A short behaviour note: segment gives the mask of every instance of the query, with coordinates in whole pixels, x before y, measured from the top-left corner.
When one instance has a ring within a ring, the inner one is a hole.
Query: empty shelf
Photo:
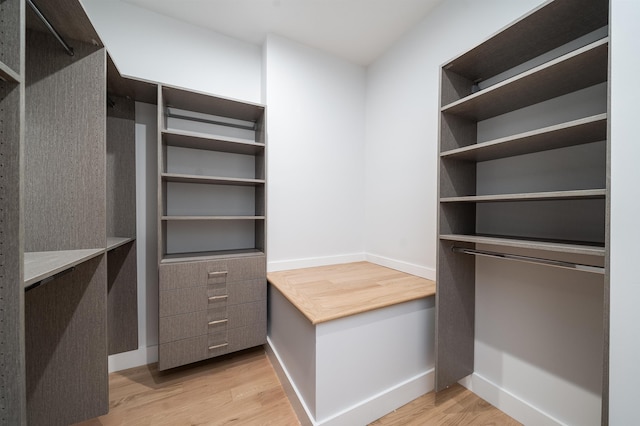
[[[265,180],[261,179],[232,178],[222,177],[217,177],[197,175],[193,175],[170,173],[162,173],[162,179],[168,182],[195,183],[240,186],[259,186],[265,184]]]
[[[606,140],[607,136],[607,114],[602,114],[596,115],[527,132],[484,142],[440,153],[442,159],[450,159],[476,161],[485,161],[538,152],[582,144]]]
[[[24,252],[24,286],[26,290],[34,284],[57,274],[77,265],[100,255],[104,253],[104,248],[97,249],[66,250],[62,251],[30,252]]]
[[[215,151],[250,155],[254,155],[264,150],[264,144],[237,138],[217,136],[196,132],[177,130],[163,130],[162,133],[164,142],[168,145],[172,146]]]
[[[525,193],[506,194],[471,196],[451,197],[441,198],[440,202],[474,202],[478,203],[483,202],[518,201],[556,200],[590,199],[603,198],[606,196],[606,189],[590,189],[588,190],[556,191],[550,192]]]
[[[162,220],[166,221],[171,220],[183,221],[196,220],[261,220],[265,219],[265,216],[187,216],[183,215],[181,216],[162,216]]]
[[[119,247],[128,243],[134,240],[133,238],[123,237],[107,237],[107,251],[109,251]]]
[[[525,72],[466,97],[442,107],[441,111],[479,121],[509,112],[607,81],[608,71],[608,38],[604,38]]]
[[[252,248],[247,249],[228,250],[218,251],[196,252],[165,254],[160,262],[161,264],[169,263],[195,261],[202,260],[215,260],[229,258],[246,257],[264,255],[264,252],[258,249]]]
[[[21,82],[21,78],[20,78],[19,74],[14,71],[7,65],[4,62],[0,61],[0,80],[3,80],[8,82],[19,83]]]
[[[499,246],[550,251],[556,252],[588,255],[601,256],[605,256],[605,248],[601,245],[591,245],[584,243],[575,243],[525,239],[517,238],[494,236],[465,235],[461,234],[444,234],[439,237],[442,240],[495,245]]]

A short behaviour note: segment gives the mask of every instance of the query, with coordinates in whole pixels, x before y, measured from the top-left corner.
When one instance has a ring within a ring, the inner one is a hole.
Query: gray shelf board
[[[501,73],[529,60],[541,55],[608,24],[609,4],[607,0],[586,1],[580,0],[551,1],[535,9],[489,38],[471,50],[450,61],[443,67],[473,81],[481,81]]]
[[[123,97],[137,101],[152,104],[157,104],[157,83],[150,82],[124,76],[118,70],[110,55],[107,55],[107,94]]]
[[[531,249],[555,252],[601,256],[605,256],[605,247],[601,246],[576,243],[532,240],[500,237],[453,234],[442,234],[439,239],[444,240],[482,244],[489,244],[498,246]]]
[[[487,195],[471,196],[451,197],[441,198],[440,202],[448,203],[455,202],[469,202],[474,203],[489,202],[512,201],[526,201],[549,200],[563,200],[606,198],[606,189],[590,189],[588,190],[550,191],[550,192],[524,193]]]
[[[488,141],[440,153],[441,158],[449,158],[458,160],[481,161],[486,161],[554,149],[606,140],[607,136],[607,113],[592,116],[507,137]]]
[[[229,250],[219,251],[197,252],[165,254],[160,262],[162,264],[197,261],[202,260],[214,260],[243,257],[249,257],[261,255],[264,255],[264,252],[258,249],[252,248],[246,249]]]
[[[33,284],[100,255],[105,252],[104,248],[97,248],[93,249],[87,249],[39,252],[24,252],[24,288],[28,287]]]
[[[109,251],[113,250],[130,242],[134,241],[134,238],[126,237],[107,237],[107,251]]]
[[[20,75],[3,62],[0,60],[0,79],[7,82],[16,83],[21,83],[22,81]]]
[[[228,98],[224,98],[200,92],[162,85],[162,94],[164,106],[173,107],[186,110],[236,119],[256,122],[264,113],[265,109],[264,105],[251,103]]]
[[[260,186],[265,184],[265,180],[256,179],[234,178],[218,177],[197,175],[193,175],[169,173],[162,173],[162,179],[168,182],[195,183],[221,185],[240,186]]]
[[[240,154],[254,155],[264,150],[265,144],[253,142],[238,138],[215,136],[195,132],[176,130],[163,130],[162,133],[164,142],[170,146],[215,151]]]
[[[442,107],[441,111],[479,121],[496,116],[607,81],[608,71],[608,38],[604,38],[553,60]]]
[[[264,220],[266,216],[186,216],[162,216],[163,221],[198,221],[206,220],[204,221],[217,220]]]

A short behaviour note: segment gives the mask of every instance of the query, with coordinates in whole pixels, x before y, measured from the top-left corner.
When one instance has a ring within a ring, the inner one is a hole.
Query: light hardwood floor
[[[110,375],[110,411],[107,415],[77,424],[82,426],[113,425],[193,425],[274,425],[291,426],[299,424],[294,412],[263,349],[258,348],[159,373],[154,365],[139,367]],[[519,425],[514,420],[460,386],[455,386],[435,396],[431,393],[417,399],[372,424],[379,425]]]

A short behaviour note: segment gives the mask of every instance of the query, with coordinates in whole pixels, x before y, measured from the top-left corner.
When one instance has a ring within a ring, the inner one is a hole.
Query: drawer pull
[[[215,271],[213,272],[208,272],[208,278],[213,278],[226,275],[229,273],[226,271]]]
[[[212,296],[208,297],[209,302],[210,301],[223,300],[228,298],[228,295],[222,295],[218,296]]]
[[[228,343],[224,343],[220,344],[211,346],[207,349],[212,350],[220,348],[227,346],[228,346]]]
[[[220,324],[228,322],[228,319],[223,319],[219,320],[216,320],[208,322],[208,325],[213,325]]]

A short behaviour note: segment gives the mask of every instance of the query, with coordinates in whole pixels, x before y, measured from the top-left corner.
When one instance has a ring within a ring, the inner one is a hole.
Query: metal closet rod
[[[566,269],[575,270],[600,274],[604,274],[605,268],[601,267],[557,260],[533,257],[513,254],[488,251],[452,246],[451,250],[454,252],[472,255],[496,258],[520,261],[528,263],[539,264]]]
[[[53,26],[33,2],[32,0],[27,0],[27,3],[38,17],[57,40],[63,47],[70,56],[74,56],[74,51],[72,47],[67,43]]]

